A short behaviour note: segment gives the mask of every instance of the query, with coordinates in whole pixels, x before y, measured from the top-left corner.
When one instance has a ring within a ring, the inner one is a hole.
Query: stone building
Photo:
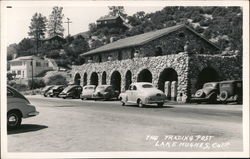
[[[73,66],[72,71],[73,79],[75,83],[83,86],[88,84],[92,84],[96,85],[101,84],[112,84],[116,90],[123,91],[127,89],[131,82],[144,81],[151,82],[167,94],[174,100],[179,99],[185,99],[184,102],[190,98],[191,94],[194,94],[196,90],[202,87],[205,82],[238,79],[242,79],[242,62],[240,57],[236,56],[222,56],[218,47],[197,33],[186,25],[179,25],[171,27],[130,37],[113,42],[83,54],[82,57],[85,58],[85,63],[80,66]]]

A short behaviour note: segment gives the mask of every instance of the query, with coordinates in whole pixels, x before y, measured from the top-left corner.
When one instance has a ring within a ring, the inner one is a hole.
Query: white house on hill
[[[14,73],[16,74],[16,78],[32,78],[32,64],[33,66],[33,75],[34,77],[39,74],[43,72],[43,71],[57,69],[53,67],[50,63],[52,63],[47,59],[43,59],[39,57],[35,56],[22,56],[24,57],[19,57],[15,59],[10,61],[10,72]],[[33,61],[33,65],[32,63]]]

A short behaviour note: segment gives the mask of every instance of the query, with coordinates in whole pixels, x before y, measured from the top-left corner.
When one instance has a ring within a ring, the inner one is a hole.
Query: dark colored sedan
[[[64,99],[66,98],[70,98],[68,97],[73,98],[80,98],[80,95],[82,91],[82,87],[78,85],[71,85],[67,87],[59,94],[59,97]]]
[[[45,96],[45,97],[49,96],[47,94],[49,90],[53,88],[55,86],[53,85],[49,85],[45,87],[44,87],[41,92],[41,94]]]
[[[118,98],[119,94],[119,91],[114,90],[114,88],[110,85],[101,85],[97,86],[95,91],[92,96],[92,98],[96,100],[99,99],[107,99]]]
[[[53,87],[48,91],[47,96],[54,97],[58,97],[59,94],[64,90],[65,86],[63,85],[57,85]]]

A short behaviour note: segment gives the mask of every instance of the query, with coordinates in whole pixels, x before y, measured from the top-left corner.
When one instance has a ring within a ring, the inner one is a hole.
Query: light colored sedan
[[[84,86],[81,94],[80,97],[82,100],[85,99],[91,99],[96,87],[95,85],[87,85],[85,86]]]
[[[39,113],[38,111],[37,113],[35,106],[31,105],[29,101],[23,95],[13,88],[9,86],[7,86],[7,127],[11,129],[20,127],[22,120],[22,118],[26,118],[38,115]]]
[[[166,95],[160,90],[155,87],[152,83],[144,82],[139,82],[137,83],[132,83],[129,87],[129,89],[125,92],[120,94],[119,98],[121,101],[123,106],[127,103],[136,104],[140,107],[143,107],[144,105],[151,104],[156,104],[160,107],[162,107],[163,106],[166,99]]]

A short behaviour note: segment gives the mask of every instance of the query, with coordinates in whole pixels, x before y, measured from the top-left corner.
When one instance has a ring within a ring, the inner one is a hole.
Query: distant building
[[[44,43],[57,43],[61,45],[67,42],[66,41],[63,37],[62,37],[57,35],[52,37],[47,38],[42,41]]]
[[[106,27],[112,28],[119,27],[124,29],[128,29],[127,25],[124,22],[123,18],[122,18],[119,16],[104,16],[106,17],[101,17],[101,18],[97,20],[97,28]]]
[[[32,78],[32,64],[33,66],[33,75],[34,77],[39,74],[47,70],[53,70],[53,68],[52,64],[50,65],[49,63],[52,63],[47,59],[43,59],[39,57],[35,56],[22,56],[10,61],[10,72],[16,74],[15,78]],[[33,65],[32,63],[33,61]]]

